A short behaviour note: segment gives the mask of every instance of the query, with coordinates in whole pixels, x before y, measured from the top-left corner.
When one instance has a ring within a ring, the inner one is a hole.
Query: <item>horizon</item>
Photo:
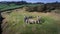
[[[5,1],[9,2],[16,1],[14,2],[21,1],[32,2],[32,3],[41,2],[46,3],[57,2],[55,1],[60,2],[60,0],[0,0],[0,2]]]

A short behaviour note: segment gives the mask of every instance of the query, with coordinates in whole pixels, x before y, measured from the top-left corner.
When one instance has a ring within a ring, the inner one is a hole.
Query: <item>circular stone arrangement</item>
[[[24,16],[24,22],[27,24],[41,24],[42,22],[41,16],[35,16],[37,17],[29,16]]]

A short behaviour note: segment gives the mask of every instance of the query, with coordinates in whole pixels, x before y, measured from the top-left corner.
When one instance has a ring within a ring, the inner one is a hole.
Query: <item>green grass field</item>
[[[32,12],[27,12],[23,10],[17,10],[19,11],[12,10],[14,11],[9,14],[7,13],[2,15],[5,15],[3,17],[7,18],[5,20],[8,22],[6,23],[1,24],[4,26],[3,30],[3,34],[60,34],[60,15],[53,13],[44,13]],[[40,24],[28,24],[24,23],[24,21],[23,20],[25,15],[30,16],[42,16],[42,19],[45,20],[44,23]],[[6,25],[3,25],[4,24]]]

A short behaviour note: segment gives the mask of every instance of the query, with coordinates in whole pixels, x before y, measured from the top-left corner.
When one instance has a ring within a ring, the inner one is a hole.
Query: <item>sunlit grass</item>
[[[18,11],[16,11],[9,14],[9,16],[7,16],[8,22],[7,20],[8,24],[5,28],[3,33],[6,32],[4,33],[11,34],[59,34],[60,30],[60,26],[59,28],[60,24],[59,26],[60,22],[60,19],[59,21],[60,17],[58,20],[56,20],[54,15],[49,13],[39,13],[33,12],[29,13],[31,12],[26,12],[22,10],[20,11],[16,12]],[[40,24],[26,24],[23,19],[24,19],[25,14],[27,16],[41,16],[44,21],[44,23]],[[52,15],[53,15],[53,16],[52,17]],[[54,17],[54,18],[53,19],[53,17]],[[58,18],[58,17],[57,16],[57,18]]]

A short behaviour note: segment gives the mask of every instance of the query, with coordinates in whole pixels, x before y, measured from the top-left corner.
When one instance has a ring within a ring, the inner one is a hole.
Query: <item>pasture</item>
[[[4,12],[2,14],[5,19],[4,20],[2,24],[3,29],[3,33],[1,34],[60,34],[60,14],[52,13],[47,13],[33,12],[26,12],[26,11],[22,9],[18,9],[16,10],[18,11],[14,10],[10,13]],[[30,16],[42,16],[42,19],[46,21],[45,22],[41,24],[26,24],[24,21],[24,17],[25,15]]]

